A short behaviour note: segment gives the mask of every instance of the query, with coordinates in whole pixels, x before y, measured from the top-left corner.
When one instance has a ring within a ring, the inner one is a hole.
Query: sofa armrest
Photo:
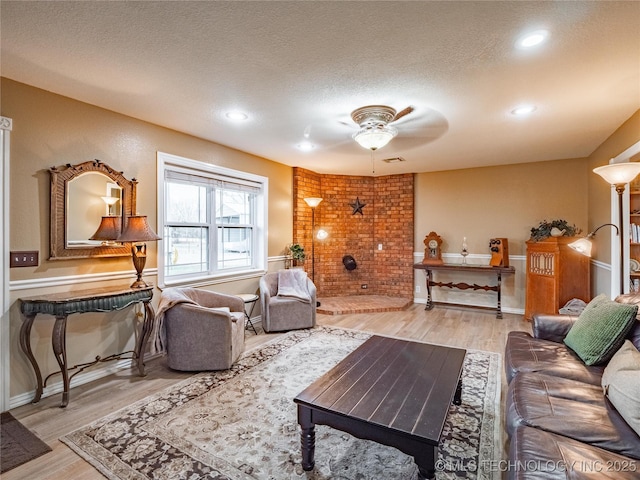
[[[220,326],[216,328],[224,328],[235,321],[234,314],[241,313],[230,309],[229,312],[217,309],[222,307],[208,307],[200,305],[192,305],[191,304],[179,306],[181,318],[185,321],[189,321],[197,323],[201,322],[208,325],[211,324],[215,324]]]
[[[568,332],[578,318],[576,315],[549,314],[534,314],[532,317],[532,322],[533,336],[536,338],[562,343]]]
[[[240,298],[234,295],[226,294],[210,291],[203,291],[200,298],[201,300],[200,306],[207,308],[217,308],[228,307],[233,312],[244,312],[244,301]]]

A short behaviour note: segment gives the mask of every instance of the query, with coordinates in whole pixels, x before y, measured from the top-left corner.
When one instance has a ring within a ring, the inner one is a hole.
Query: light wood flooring
[[[12,410],[12,414],[52,447],[53,451],[0,476],[4,480],[88,480],[105,478],[57,438],[188,377],[191,374],[172,371],[167,368],[164,358],[156,358],[147,363],[148,376],[141,378],[132,371],[126,370],[71,390],[69,407],[63,409],[59,408],[60,394],[45,398],[37,404],[25,405]],[[336,315],[318,315],[318,324],[362,330],[383,335],[387,335],[446,345],[503,353],[508,332],[514,330],[530,331],[530,325],[521,315],[505,314],[503,319],[496,319],[494,312],[462,307],[437,307],[430,311],[424,311],[424,305],[414,304],[406,310],[380,313],[363,313]],[[251,349],[275,337],[279,334],[254,334],[247,331],[246,348]],[[505,387],[504,372],[502,372],[503,382],[503,398]]]

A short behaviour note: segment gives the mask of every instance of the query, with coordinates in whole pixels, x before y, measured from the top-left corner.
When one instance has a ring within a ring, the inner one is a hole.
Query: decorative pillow
[[[610,300],[606,295],[602,294],[592,300],[582,312],[565,337],[564,342],[571,349],[588,365],[594,365],[606,363],[620,347],[635,322],[638,306],[621,304]]]
[[[640,435],[640,354],[631,341],[626,340],[623,345],[615,354],[605,368],[602,379],[602,386],[610,401],[624,419],[634,431]]]

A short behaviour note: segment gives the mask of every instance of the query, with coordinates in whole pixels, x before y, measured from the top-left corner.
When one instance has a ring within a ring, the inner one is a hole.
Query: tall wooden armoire
[[[590,258],[579,253],[568,246],[577,237],[566,237],[551,237],[541,241],[527,241],[525,319],[530,320],[534,313],[544,313],[551,314],[556,313],[570,300],[576,298],[580,299],[587,303],[590,301]]]

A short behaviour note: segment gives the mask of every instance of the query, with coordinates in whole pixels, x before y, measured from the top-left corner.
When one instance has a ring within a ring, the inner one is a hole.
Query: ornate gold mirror
[[[117,224],[119,231],[123,231],[127,218],[136,212],[136,179],[128,180],[124,176],[99,160],[94,160],[75,165],[68,164],[63,167],[54,167],[50,168],[51,182],[50,256],[51,260],[63,259],[126,256],[130,255],[130,246],[112,241],[92,240],[98,228],[102,226],[105,218],[111,220],[111,224]]]

